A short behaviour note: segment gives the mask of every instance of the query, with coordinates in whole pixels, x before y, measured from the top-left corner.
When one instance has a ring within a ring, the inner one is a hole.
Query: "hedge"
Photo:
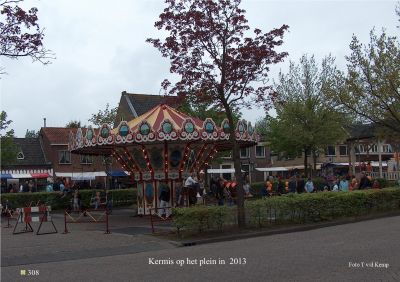
[[[346,217],[366,215],[370,213],[400,210],[400,188],[389,188],[378,190],[365,190],[349,192],[324,192],[308,194],[292,194],[249,201],[244,202],[247,216],[247,225],[251,227],[264,227],[277,224],[291,224],[326,221]],[[173,209],[173,222],[179,234],[182,230],[199,233],[208,230],[222,230],[224,227],[236,225],[236,208],[224,206],[197,206],[189,208],[177,208]]]
[[[8,203],[14,208],[23,207],[28,205],[31,203],[33,205],[39,202],[48,205],[52,206],[52,210],[61,210],[66,208],[70,205],[72,197],[72,193],[70,193],[64,197],[58,192],[37,192],[33,193],[9,193],[1,195],[1,203],[4,204],[8,199]],[[109,190],[109,194],[111,197],[113,206],[128,206],[133,204],[136,200],[136,190],[131,188],[127,189]],[[81,200],[83,207],[90,207],[90,199],[94,196],[96,191],[102,192],[105,190],[80,190]]]

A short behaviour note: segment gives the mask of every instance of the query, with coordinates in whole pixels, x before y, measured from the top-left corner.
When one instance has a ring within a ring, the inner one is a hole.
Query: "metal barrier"
[[[10,224],[10,220],[18,220],[19,215],[19,211],[16,210],[14,211],[10,209],[7,209],[6,211],[6,215],[5,215],[7,218],[7,226],[3,227],[6,228],[11,228],[13,225]]]
[[[54,224],[54,223],[50,214],[51,206],[41,205],[43,206],[38,206],[32,207],[30,206],[22,208],[18,208],[16,211],[18,215],[17,221],[12,234],[18,234],[30,232],[33,232],[33,229],[31,225],[32,222],[41,222],[35,235],[51,234],[58,233],[57,229]],[[47,232],[39,233],[41,229],[43,222],[51,222],[52,226],[53,226],[54,230],[53,232]],[[25,228],[20,231],[16,231],[17,227],[19,223],[25,223]]]
[[[400,180],[400,172],[398,171],[394,171],[390,172],[382,172],[382,177],[386,179],[391,181]],[[379,172],[369,172],[365,171],[364,173],[367,175],[369,175],[374,178],[380,178],[380,176]]]
[[[65,234],[69,233],[68,229],[67,228],[67,223],[95,223],[93,224],[105,223],[106,225],[106,229],[105,234],[109,234],[111,233],[109,229],[109,210],[107,209],[99,209],[95,210],[87,210],[73,211],[69,211],[65,210],[64,215],[64,230],[63,234]],[[74,217],[74,213],[78,213],[76,217]],[[101,212],[98,215],[97,212]]]
[[[161,208],[151,208],[150,211],[150,218],[152,230],[152,233],[154,233],[154,223],[159,222],[163,222],[172,220],[172,208],[170,207],[163,207]],[[157,213],[157,210],[164,210],[165,212],[165,216],[159,215],[159,213]],[[168,211],[169,215],[167,217],[167,213]]]

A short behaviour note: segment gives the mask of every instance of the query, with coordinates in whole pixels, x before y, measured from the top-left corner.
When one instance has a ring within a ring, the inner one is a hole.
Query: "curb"
[[[217,242],[230,241],[251,238],[255,237],[266,236],[299,232],[307,231],[322,228],[353,223],[389,217],[400,216],[400,211],[387,213],[372,215],[361,217],[352,217],[339,220],[335,221],[320,223],[303,225],[299,226],[289,227],[272,230],[259,231],[255,231],[246,233],[216,237],[212,238],[180,242],[176,242],[179,247],[186,247],[204,244],[215,243]]]

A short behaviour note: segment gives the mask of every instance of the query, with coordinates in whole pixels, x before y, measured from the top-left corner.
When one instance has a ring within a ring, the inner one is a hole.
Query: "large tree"
[[[67,128],[80,128],[81,126],[81,122],[77,120],[72,120],[68,122],[65,126]]]
[[[0,162],[1,166],[12,163],[16,160],[17,152],[17,148],[14,143],[13,141],[14,135],[14,131],[13,129],[9,129],[9,127],[12,122],[12,120],[8,120],[7,118],[7,114],[4,110],[0,114],[0,130],[1,152],[1,158]]]
[[[24,0],[0,0],[0,57],[5,57],[15,59],[22,57],[30,57],[34,61],[38,61],[44,64],[48,64],[54,57],[54,53],[44,47],[43,43],[44,35],[43,29],[39,26],[37,13],[38,9],[34,7],[26,11],[17,5]]]
[[[235,139],[235,128],[233,112],[241,106],[250,106],[254,101],[267,103],[272,94],[271,87],[266,84],[270,65],[280,62],[287,56],[287,52],[278,52],[274,49],[283,44],[282,37],[289,26],[285,25],[266,33],[257,28],[251,32],[245,17],[245,10],[239,8],[241,0],[184,0],[180,1],[166,0],[166,7],[155,24],[156,28],[165,30],[168,34],[165,40],[155,39],[146,40],[161,52],[162,56],[169,58],[171,63],[170,72],[179,75],[180,80],[173,85],[167,79],[161,84],[168,93],[185,93],[192,96],[192,101],[207,102],[224,112],[230,124],[230,139],[233,149],[233,156],[236,180],[238,181],[238,224],[241,228],[245,225],[244,200],[239,152],[239,146]]]
[[[335,83],[337,70],[334,64],[334,59],[329,56],[324,59],[320,69],[317,65],[313,56],[302,55],[299,64],[291,63],[287,74],[280,73],[276,89],[278,97],[275,103],[275,108],[277,113],[277,117],[269,117],[264,124],[264,130],[270,143],[272,149],[278,152],[283,152],[290,156],[297,156],[299,152],[303,152],[304,158],[305,173],[308,175],[308,155],[314,156],[314,165],[317,156],[320,151],[325,149],[327,145],[332,145],[344,138],[346,133],[343,129],[347,122],[346,115],[338,111],[328,103],[326,93]]]
[[[400,134],[400,47],[398,39],[395,37],[388,36],[384,30],[378,36],[373,29],[370,34],[370,41],[368,45],[362,44],[354,34],[350,44],[351,54],[346,57],[347,63],[347,75],[345,76],[339,74],[337,88],[330,93],[332,100],[340,107],[357,115],[358,119],[364,122],[370,122],[375,123]]]
[[[39,136],[39,131],[32,130],[28,130],[28,128],[26,131],[25,138],[38,138]]]
[[[105,111],[99,110],[97,114],[92,114],[92,116],[88,121],[92,123],[94,125],[100,127],[104,124],[107,124],[111,126],[114,124],[116,117],[118,109],[118,107],[110,108],[110,107],[109,103],[106,104],[106,109],[104,110]]]

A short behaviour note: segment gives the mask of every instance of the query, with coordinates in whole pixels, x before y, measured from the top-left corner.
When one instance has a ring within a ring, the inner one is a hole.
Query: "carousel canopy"
[[[77,130],[75,136],[71,131],[70,135],[69,148],[73,153],[85,154],[112,155],[121,163],[123,168],[139,179],[150,179],[155,178],[159,179],[180,178],[183,172],[191,172],[207,164],[218,151],[231,149],[230,134],[230,128],[227,118],[218,127],[210,117],[203,121],[199,119],[191,117],[164,104],[161,104],[142,115],[130,121],[121,121],[118,127],[113,129],[105,124],[97,130],[90,128]],[[255,145],[258,138],[252,125],[242,119],[236,124],[235,137],[241,147],[247,147]]]

